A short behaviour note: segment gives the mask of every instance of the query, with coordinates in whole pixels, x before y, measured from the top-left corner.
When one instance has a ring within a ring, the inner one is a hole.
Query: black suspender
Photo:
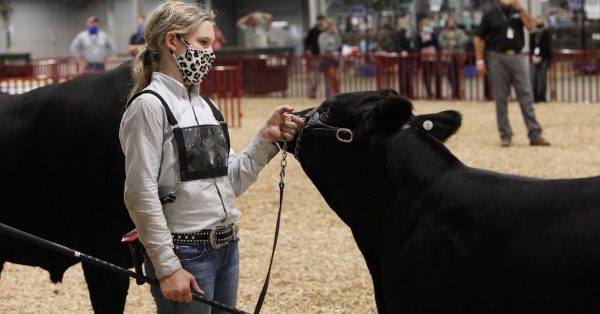
[[[227,123],[226,123],[222,114],[217,108],[214,104],[211,99],[203,95],[200,95],[205,101],[209,106],[214,116],[219,123],[224,133],[227,143],[227,147],[230,148],[230,138],[229,136]]]
[[[169,107],[164,99],[156,92],[152,90],[144,90],[136,94],[131,97],[127,104],[127,108],[131,103],[132,101],[142,94],[147,93],[151,94],[157,97],[161,102],[166,112],[168,123],[174,128],[174,133],[176,128],[179,129],[178,123]],[[227,143],[228,147],[230,147],[230,139],[227,125],[222,114],[216,107],[212,101],[207,97],[203,95],[201,96],[206,102],[209,106],[214,116],[219,123],[224,133]],[[176,140],[179,144],[179,139],[176,138]],[[181,143],[184,143],[181,137]],[[181,134],[181,130],[179,130],[180,136]],[[182,152],[179,151],[181,157]],[[176,136],[177,138],[177,133],[175,133]]]
[[[144,90],[136,94],[128,101],[127,106],[129,106],[133,100],[142,94],[147,93],[154,95],[158,98],[165,109],[168,121],[172,128],[177,147],[181,180],[186,181],[201,178],[201,174],[188,172],[188,155],[186,151],[185,139],[184,138],[183,129],[179,126],[177,121],[165,100],[156,92],[152,90]],[[230,149],[230,140],[227,125],[222,115],[210,100],[209,98],[202,96],[202,97],[208,104],[216,119],[217,119],[225,137],[227,148],[226,154],[228,154]],[[204,175],[213,176],[222,171],[227,171],[225,166],[225,170],[218,168],[214,168],[212,172],[204,172]]]

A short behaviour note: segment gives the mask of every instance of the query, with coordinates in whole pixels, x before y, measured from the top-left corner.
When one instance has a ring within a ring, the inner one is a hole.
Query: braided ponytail
[[[147,47],[138,53],[132,62],[131,72],[133,79],[133,86],[128,97],[129,98],[140,92],[149,85],[155,66],[153,63],[152,53]]]

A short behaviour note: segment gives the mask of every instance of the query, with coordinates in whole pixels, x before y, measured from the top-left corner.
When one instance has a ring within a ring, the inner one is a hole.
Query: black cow
[[[42,87],[21,95],[0,97],[0,195],[1,203],[0,222],[102,259],[123,267],[131,267],[131,257],[126,246],[119,243],[122,234],[134,228],[123,202],[124,157],[119,144],[118,131],[128,91],[131,87],[130,67],[126,64],[116,69],[99,74],[74,79],[58,85]],[[52,282],[60,282],[65,270],[78,261],[0,234],[0,271],[5,261],[14,263],[41,267],[49,272]],[[83,263],[83,269],[95,313],[122,313],[129,285],[129,278]]]
[[[468,167],[455,157],[442,143],[460,128],[461,116],[455,111],[413,116],[411,103],[392,90],[340,94],[328,99],[313,111],[300,113],[306,116],[306,126],[287,150],[296,154],[303,168],[329,205],[350,228],[372,276],[378,312],[385,313],[600,313],[600,177],[574,179],[546,180],[504,174]]]

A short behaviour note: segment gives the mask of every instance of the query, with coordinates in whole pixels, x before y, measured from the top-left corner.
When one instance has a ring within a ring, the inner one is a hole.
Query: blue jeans
[[[229,244],[218,249],[214,249],[208,245],[175,245],[174,249],[184,269],[191,273],[195,278],[201,289],[205,292],[204,297],[217,301],[231,307],[236,307],[238,285],[239,281],[239,254],[237,241],[230,241]],[[151,293],[155,301],[157,308],[157,313],[162,314],[173,314],[177,313],[184,314],[192,313],[197,314],[216,314],[227,313],[213,307],[195,300],[190,303],[180,303],[171,301],[164,298],[159,286],[151,286]],[[145,269],[146,275],[152,278],[156,278],[155,271],[148,257],[145,255]]]
[[[84,70],[89,71],[104,71],[105,69],[105,64],[103,63],[87,63]]]

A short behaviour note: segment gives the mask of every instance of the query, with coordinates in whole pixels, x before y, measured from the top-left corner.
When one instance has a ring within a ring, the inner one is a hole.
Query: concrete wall
[[[135,30],[134,10],[131,0],[112,0],[113,6],[114,29],[107,29],[107,1],[99,1],[95,3],[84,5],[77,5],[72,2],[37,0],[20,0],[12,2],[13,12],[11,17],[12,33],[12,45],[8,51],[14,53],[29,52],[33,58],[69,57],[69,46],[72,40],[78,33],[86,28],[85,22],[88,16],[95,15],[100,18],[100,29],[112,36],[116,43],[118,54],[126,54],[129,38]],[[157,0],[138,0],[141,12],[147,15],[156,6],[165,1]],[[196,3],[191,0],[185,2]]]
[[[5,52],[18,53],[29,52],[33,58],[69,57],[69,45],[77,33],[85,29],[85,22],[88,16],[95,15],[100,18],[100,29],[108,33],[115,40],[119,54],[126,54],[129,38],[135,29],[136,2],[140,12],[146,15],[164,0],[107,0],[95,1],[88,4],[80,4],[76,1],[18,0],[12,2],[13,12],[11,17],[12,35],[12,44],[8,51],[2,49],[0,44],[0,53]],[[222,30],[228,41],[227,46],[233,46],[242,45],[241,33],[237,30],[235,23],[239,18],[251,11],[264,11],[273,14],[273,21],[286,21],[290,24],[295,25],[301,34],[307,31],[309,25],[307,5],[304,0],[285,1],[275,0],[212,0],[212,9],[217,12],[217,24]],[[108,5],[112,1],[114,28],[108,28]],[[192,0],[183,0],[190,3],[203,2]]]
[[[306,32],[306,28],[304,18],[308,16],[308,12],[305,12],[306,8],[302,3],[302,1],[285,1],[263,0],[254,0],[250,1],[244,0],[235,0],[231,1],[222,1],[232,3],[229,7],[233,14],[233,19],[226,21],[228,27],[235,29],[235,45],[243,45],[243,39],[240,31],[235,28],[235,22],[240,18],[250,12],[255,11],[267,12],[273,15],[273,21],[286,21],[291,25],[296,25],[301,32]],[[221,1],[213,1],[215,8],[219,8]]]

